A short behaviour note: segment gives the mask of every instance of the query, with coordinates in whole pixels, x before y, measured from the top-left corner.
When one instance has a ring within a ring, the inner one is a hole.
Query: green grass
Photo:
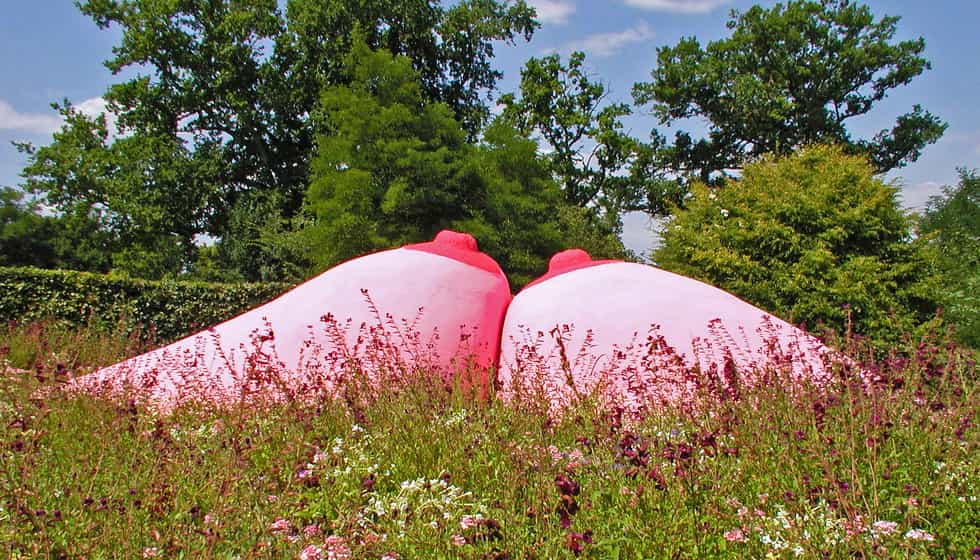
[[[759,387],[736,402],[706,404],[698,412],[662,411],[635,425],[585,403],[556,420],[535,407],[476,401],[418,378],[400,389],[362,396],[357,407],[338,401],[294,402],[262,408],[184,409],[160,418],[136,407],[84,398],[68,398],[49,388],[59,382],[59,362],[79,372],[140,350],[124,339],[34,327],[0,331],[0,442],[0,556],[14,558],[296,558],[319,550],[322,558],[707,558],[743,557],[760,558],[974,558],[980,556],[980,445],[976,364],[958,350],[927,341],[906,361],[894,357],[879,364],[886,380],[869,392],[844,381],[835,391],[789,394],[778,386]]]

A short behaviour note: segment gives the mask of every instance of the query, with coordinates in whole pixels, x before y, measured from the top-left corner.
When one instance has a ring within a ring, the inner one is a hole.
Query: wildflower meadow
[[[976,355],[933,333],[884,355],[852,338],[831,341],[848,354],[825,387],[787,386],[777,374],[735,391],[704,388],[696,406],[660,407],[639,418],[584,394],[559,413],[538,399],[475,394],[474,389],[408,366],[388,373],[381,388],[356,383],[356,369],[343,389],[217,407],[189,402],[164,415],[130,397],[102,398],[60,391],[69,378],[145,350],[142,337],[61,328],[54,323],[10,324],[0,330],[0,554],[9,558],[259,558],[339,559],[757,558],[980,558],[980,447]]]

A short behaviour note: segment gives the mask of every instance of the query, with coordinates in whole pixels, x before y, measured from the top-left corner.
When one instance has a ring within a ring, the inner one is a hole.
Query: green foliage
[[[955,325],[960,339],[975,348],[980,348],[980,177],[975,170],[960,169],[960,182],[954,187],[946,187],[942,196],[932,198],[920,221],[919,230],[938,252],[943,278],[940,295],[945,318]]]
[[[424,102],[416,73],[409,59],[371,50],[362,42],[354,47],[348,62],[353,76],[349,85],[326,89],[319,112],[328,132],[318,139],[318,155],[313,164],[313,179],[307,195],[307,207],[315,222],[297,235],[318,270],[371,251],[430,239],[441,229],[453,229],[474,234],[483,250],[495,258],[511,276],[512,285],[519,287],[546,269],[546,258],[566,246],[568,229],[555,210],[565,206],[547,163],[536,154],[536,145],[503,121],[495,121],[485,132],[481,145],[467,143],[466,134],[446,104]]]
[[[49,240],[53,232],[47,220],[23,204],[23,193],[7,187],[0,187],[0,265],[11,266],[46,266],[54,260],[54,252]]]
[[[115,242],[113,238],[100,227],[98,213],[94,211],[87,213],[77,212],[59,216],[46,216],[41,214],[37,203],[24,203],[24,193],[5,187],[0,187],[0,266],[34,266],[44,268],[64,268],[106,272],[111,264],[105,249]]]
[[[56,107],[66,120],[66,126],[54,134],[54,143],[38,148],[24,143],[17,146],[30,157],[22,173],[24,189],[41,196],[43,201],[58,210],[65,223],[98,228],[90,234],[111,241],[103,249],[114,270],[150,279],[177,274],[195,257],[194,236],[204,229],[210,211],[207,206],[216,192],[202,160],[207,157],[207,150],[192,154],[180,140],[163,134],[136,134],[111,140],[105,116],[87,117],[67,102]],[[89,270],[101,270],[96,267],[84,267]]]
[[[124,330],[150,333],[162,341],[173,340],[232,317],[285,291],[290,286],[282,284],[218,284],[198,282],[150,281],[80,272],[13,267],[0,269],[0,322],[14,321],[23,323],[49,319],[78,328],[86,325],[109,330],[120,328],[120,321]]]
[[[614,416],[586,405],[560,418],[494,401],[476,402],[424,376],[397,391],[389,387],[371,393],[371,402],[358,409],[345,399],[320,398],[261,407],[186,407],[165,416],[120,403],[70,397],[54,389],[53,367],[78,339],[50,339],[36,369],[23,374],[0,366],[0,549],[7,558],[296,558],[310,545],[335,558],[596,558],[969,558],[980,533],[978,381],[964,357],[928,343],[904,368],[882,370],[893,383],[865,393],[858,383],[828,391],[788,391],[780,384],[742,391],[741,398],[694,412],[667,409],[626,427]],[[0,348],[12,341],[0,331]],[[99,363],[79,363],[81,371]]]
[[[522,1],[465,0],[445,9],[437,0],[347,2],[343,0],[245,0],[233,2],[204,0],[79,0],[79,8],[102,28],[118,27],[121,38],[106,66],[115,73],[136,69],[136,76],[111,86],[104,96],[124,135],[109,136],[104,118],[91,119],[76,113],[67,102],[60,108],[67,125],[47,147],[20,146],[28,155],[24,186],[62,213],[85,212],[97,207],[105,215],[107,230],[120,237],[120,250],[113,254],[113,267],[154,278],[191,269],[197,254],[192,240],[201,233],[232,246],[218,253],[237,274],[254,280],[288,270],[287,255],[262,252],[261,231],[290,226],[303,201],[316,134],[314,114],[320,92],[349,78],[341,67],[355,29],[362,29],[369,45],[409,56],[420,77],[422,98],[446,103],[453,118],[461,120],[472,137],[486,120],[485,97],[502,75],[491,66],[495,43],[529,39],[537,25],[533,10]]]
[[[846,128],[847,121],[867,113],[894,88],[907,84],[931,65],[921,56],[925,47],[924,39],[893,42],[899,17],[875,17],[870,8],[850,0],[791,0],[768,9],[756,5],[743,13],[734,11],[728,25],[732,35],[702,47],[696,38],[683,38],[676,46],[660,48],[652,82],[636,84],[633,93],[638,104],[652,103],[662,125],[691,117],[708,120],[708,138],[695,140],[686,132],[677,132],[673,145],[662,154],[677,172],[698,173],[705,183],[717,172],[740,167],[767,152],[783,156],[810,143],[840,143],[850,153],[866,155],[880,173],[915,161],[925,146],[939,139],[947,125],[917,105],[908,113],[899,117],[893,130],[883,130],[868,140],[853,140]]]
[[[770,159],[747,165],[741,178],[717,190],[696,183],[684,210],[679,210],[663,235],[663,244],[654,254],[654,260],[667,269],[712,283],[790,321],[807,323],[811,328],[820,322],[841,332],[853,326],[853,330],[880,342],[892,342],[931,319],[936,310],[936,280],[922,242],[910,240],[910,222],[895,200],[896,189],[883,183],[861,157],[846,155],[840,147],[811,147],[781,160]]]
[[[677,191],[676,184],[663,178],[654,166],[654,145],[646,144],[625,133],[622,119],[632,114],[630,107],[621,103],[605,104],[606,87],[591,79],[584,69],[585,55],[575,51],[564,66],[558,54],[528,60],[521,73],[519,96],[508,94],[501,97],[499,103],[504,106],[503,117],[526,135],[538,134],[551,150],[546,156],[552,172],[559,181],[567,204],[580,207],[604,210],[608,219],[617,224],[621,213],[636,210],[663,212],[670,200],[670,194]]]

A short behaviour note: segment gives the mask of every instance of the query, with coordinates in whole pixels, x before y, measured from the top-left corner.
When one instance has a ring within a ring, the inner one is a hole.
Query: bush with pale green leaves
[[[696,183],[684,209],[678,210],[663,234],[663,243],[653,256],[660,267],[714,284],[794,323],[803,323],[812,328],[822,324],[841,332],[850,329],[879,343],[894,343],[932,320],[937,310],[936,291],[939,282],[932,259],[923,242],[910,236],[910,219],[896,202],[897,189],[884,182],[864,159],[846,154],[838,147],[814,146],[782,159],[766,159],[746,166],[741,177],[716,190]]]

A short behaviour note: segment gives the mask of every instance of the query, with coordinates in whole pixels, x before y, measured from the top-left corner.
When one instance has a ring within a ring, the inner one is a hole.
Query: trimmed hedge
[[[70,325],[110,329],[123,328],[130,332],[137,329],[144,333],[152,333],[156,340],[171,341],[220,322],[279,295],[293,286],[284,283],[240,284],[225,284],[179,281],[153,281],[67,270],[48,270],[26,267],[0,267],[0,321],[21,323],[39,320],[53,320]]]

